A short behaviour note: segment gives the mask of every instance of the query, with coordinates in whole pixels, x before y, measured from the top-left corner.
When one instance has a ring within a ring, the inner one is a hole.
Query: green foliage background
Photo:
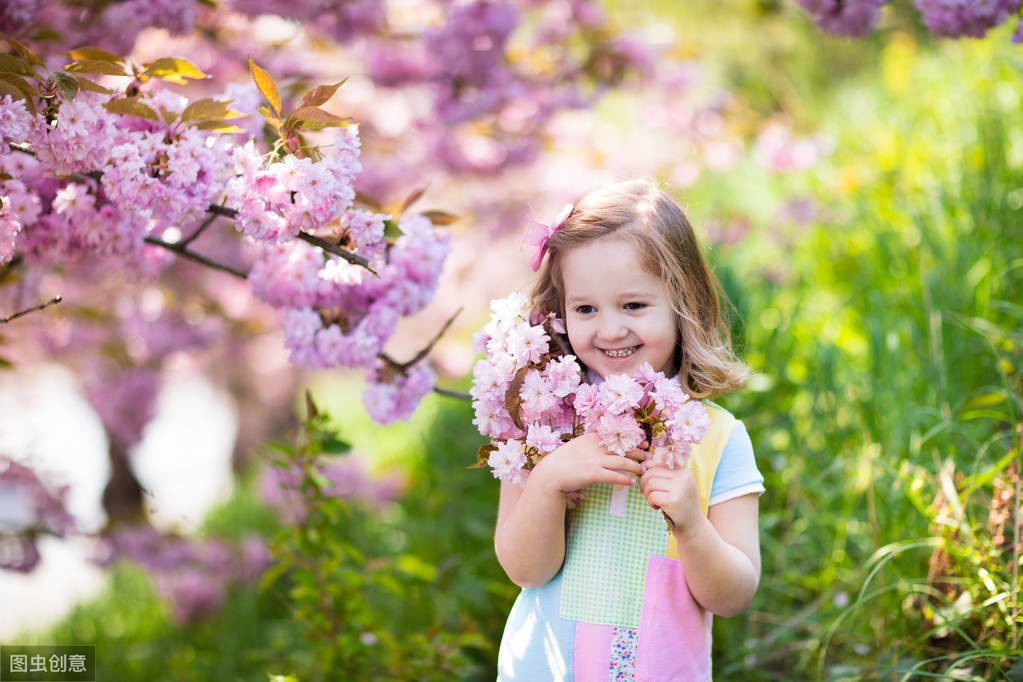
[[[984,41],[927,43],[910,13],[897,4],[877,37],[854,43],[821,37],[794,9],[770,2],[732,3],[713,8],[701,3],[665,3],[650,10],[676,27],[683,47],[718,67],[717,79],[760,116],[784,109],[797,130],[825,130],[835,142],[832,155],[808,172],[777,176],[748,159],[728,173],[706,175],[682,197],[697,227],[715,215],[746,215],[754,227],[741,243],[708,251],[740,314],[745,359],[757,373],[749,388],[728,398],[725,405],[748,424],[768,491],[761,499],[763,573],[760,590],[747,614],[715,623],[715,669],[719,680],[1005,679],[1020,652],[1018,553],[1011,521],[998,532],[997,512],[1017,516],[1023,332],[1023,109],[1023,56],[1003,29]],[[340,671],[323,667],[325,642],[308,638],[308,623],[295,618],[294,573],[259,593],[237,591],[215,619],[195,628],[173,627],[142,572],[119,567],[107,597],[82,607],[41,642],[96,643],[102,679],[264,679],[267,673],[296,675],[301,679],[493,679],[497,642],[515,590],[502,574],[490,548],[498,487],[485,471],[468,471],[480,442],[467,405],[432,396],[410,424],[383,430],[368,424],[351,384],[324,382],[313,392],[344,438],[376,457],[381,468],[403,471],[410,483],[403,499],[379,513],[343,503],[321,539],[325,556],[344,545],[350,557],[331,566],[340,589],[361,589],[357,627],[376,631],[381,661],[405,651],[403,665]],[[287,533],[257,502],[249,486],[209,520],[209,531]],[[808,196],[819,205],[817,220],[803,226],[777,218],[779,206]],[[382,579],[372,586],[354,579],[373,560]],[[632,21],[632,9],[624,4],[612,9]],[[456,673],[427,665],[442,658]]]

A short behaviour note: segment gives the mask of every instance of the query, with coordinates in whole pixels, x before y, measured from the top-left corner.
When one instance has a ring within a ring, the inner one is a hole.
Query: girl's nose
[[[628,333],[628,329],[619,316],[611,314],[603,315],[597,331],[599,338],[603,340],[616,340],[625,337]]]

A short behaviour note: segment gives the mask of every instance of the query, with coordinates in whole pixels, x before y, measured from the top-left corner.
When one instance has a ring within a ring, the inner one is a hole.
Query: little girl
[[[758,497],[765,490],[744,425],[724,410],[707,402],[712,425],[684,467],[649,466],[644,451],[634,450],[627,459],[607,452],[592,433],[577,437],[541,459],[522,486],[502,481],[495,539],[496,556],[510,579],[523,588],[510,613],[499,650],[498,680],[520,682],[621,680],[703,682],[711,679],[711,614],[733,616],[745,611],[759,582]],[[712,274],[702,256],[693,231],[680,207],[650,181],[633,180],[592,191],[535,243],[534,271],[547,255],[532,295],[533,311],[556,314],[566,323],[568,344],[595,384],[611,374],[635,373],[643,363],[678,379],[693,398],[711,399],[742,386],[747,369],[733,357]],[[629,485],[625,517],[608,513],[613,485]],[[584,490],[584,499],[573,507],[566,493]]]

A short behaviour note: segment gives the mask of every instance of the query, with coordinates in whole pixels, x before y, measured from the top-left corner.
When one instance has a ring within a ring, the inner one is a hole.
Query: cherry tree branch
[[[248,274],[231,266],[220,263],[188,249],[185,243],[175,243],[167,242],[152,236],[148,236],[143,239],[146,243],[166,249],[182,257],[199,263],[217,270],[219,270],[243,279],[247,279]]]
[[[297,238],[330,253],[337,255],[351,264],[359,265],[375,275],[379,275],[371,266],[369,261],[365,258],[352,253],[344,249],[338,245],[323,238],[303,232],[299,232]]]
[[[46,302],[30,308],[22,310],[0,319],[0,323],[8,323],[18,318],[33,312],[41,310],[49,306],[62,302],[62,297],[58,295]]]
[[[321,237],[304,232],[299,232],[297,238],[330,253],[337,255],[348,262],[363,267],[375,275],[379,275],[371,266],[368,259],[348,251],[337,244]],[[236,220],[238,210],[219,204],[211,204],[206,210],[213,215],[228,217]]]
[[[465,392],[455,391],[450,389],[446,389],[435,385],[432,390],[438,394],[462,400],[469,401],[471,400],[471,395]]]
[[[413,358],[403,363],[398,361],[383,353],[378,355],[379,358],[393,367],[398,370],[404,372],[424,358],[452,324],[457,316],[462,312],[463,308],[461,307],[451,315],[442,327],[434,336],[425,347],[422,348]],[[432,390],[438,394],[466,401],[471,400],[471,396],[467,393],[452,390],[434,386]]]
[[[303,232],[299,232],[297,238],[308,243],[340,257],[350,263],[364,268],[375,275],[379,275],[371,266],[369,260],[345,249],[338,244],[318,236]],[[220,204],[210,204],[206,210],[212,216],[202,223],[195,233],[181,242],[179,246],[186,246],[211,224],[213,219],[218,216],[227,217],[233,219],[237,218],[237,210]],[[74,173],[69,177],[82,180],[94,179],[98,181],[102,176],[102,171],[91,171],[87,173]],[[30,156],[37,157],[36,153],[27,146],[19,144],[10,144],[10,149]],[[163,246],[168,243],[158,241],[152,241],[146,237],[147,242]],[[171,249],[187,258],[192,258],[184,251]],[[219,269],[224,269],[224,267],[213,265]]]
[[[462,306],[451,315],[442,327],[429,342],[426,346],[421,349],[413,358],[403,363],[395,360],[382,352],[378,357],[386,362],[396,369],[400,371],[404,372],[424,358],[443,335],[463,309]]]
[[[179,242],[179,246],[186,247],[199,236],[219,217],[217,213],[211,213],[190,236]]]

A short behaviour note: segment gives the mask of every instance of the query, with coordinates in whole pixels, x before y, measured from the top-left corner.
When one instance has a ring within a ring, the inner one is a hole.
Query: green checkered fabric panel
[[[637,484],[629,486],[626,513],[623,517],[612,516],[609,512],[612,489],[611,484],[596,484],[586,489],[587,499],[570,511],[560,610],[561,617],[597,624],[639,628],[647,561],[650,555],[665,555],[668,533],[662,513],[650,508]]]

